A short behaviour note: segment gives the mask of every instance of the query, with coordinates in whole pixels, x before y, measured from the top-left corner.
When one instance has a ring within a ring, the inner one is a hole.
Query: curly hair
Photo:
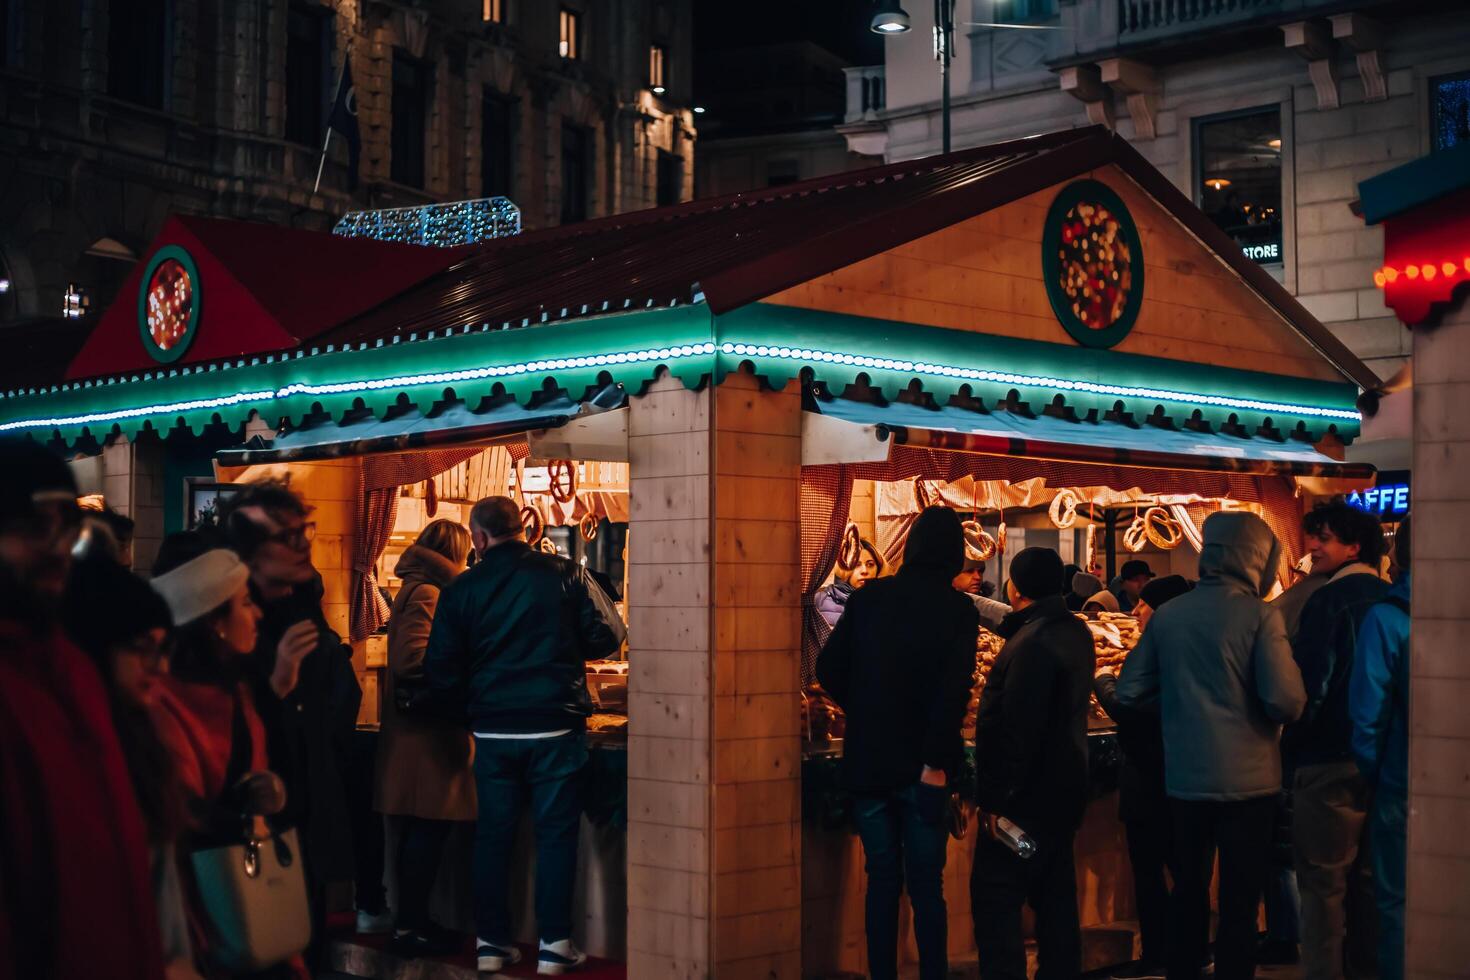
[[[1306,534],[1318,537],[1327,529],[1339,540],[1345,544],[1359,546],[1359,561],[1375,567],[1379,564],[1386,551],[1386,542],[1379,520],[1370,513],[1349,504],[1342,498],[1318,504],[1303,517],[1302,528]]]

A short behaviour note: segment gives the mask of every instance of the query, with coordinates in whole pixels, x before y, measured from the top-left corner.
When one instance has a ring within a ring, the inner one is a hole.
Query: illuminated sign
[[[1257,261],[1270,262],[1277,262],[1282,261],[1281,244],[1278,240],[1262,244],[1242,245],[1242,251],[1246,257]]]
[[[1348,504],[1381,517],[1390,518],[1404,517],[1410,510],[1410,485],[1406,483],[1391,483],[1360,491],[1354,491],[1347,496]]]

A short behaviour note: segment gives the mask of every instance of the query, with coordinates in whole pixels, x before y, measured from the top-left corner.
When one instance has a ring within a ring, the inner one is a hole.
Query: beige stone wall
[[[1470,823],[1470,662],[1463,639],[1470,626],[1470,493],[1470,425],[1466,414],[1470,401],[1470,302],[1462,290],[1457,304],[1433,326],[1417,327],[1412,334],[1414,353],[1414,617],[1411,658],[1410,799],[1408,836],[1407,975],[1413,977],[1465,976],[1470,961],[1470,840],[1463,831]]]

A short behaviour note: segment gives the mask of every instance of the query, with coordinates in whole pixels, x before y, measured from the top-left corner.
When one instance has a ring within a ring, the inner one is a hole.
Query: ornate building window
[[[585,128],[564,122],[562,129],[562,196],[561,223],[566,224],[586,220],[589,214],[589,190],[592,166],[592,133]]]
[[[1282,226],[1282,134],[1279,108],[1273,107],[1199,120],[1195,123],[1196,154],[1195,201],[1223,231],[1231,236],[1247,256],[1267,265],[1283,262]]]
[[[168,31],[167,0],[134,0],[128,4],[114,4],[109,11],[108,26],[108,94],[122,100],[155,109],[164,108],[168,59]]]
[[[561,57],[570,60],[577,60],[581,58],[580,30],[581,24],[581,15],[577,12],[564,7],[560,9],[559,30],[559,46],[558,50]]]
[[[513,197],[516,120],[517,101],[487,86],[484,90],[482,105],[481,156],[482,197],[498,196]]]
[[[1450,148],[1470,140],[1470,71],[1431,79],[1429,88],[1430,100],[1432,149],[1436,151]]]
[[[394,182],[422,189],[426,184],[425,147],[432,65],[411,57],[401,50],[396,50],[393,57],[392,76],[392,116],[390,177]]]
[[[291,3],[288,13],[286,62],[286,96],[285,135],[288,140],[310,146],[320,145],[324,136],[324,114],[330,75],[331,29],[331,10],[314,3]]]

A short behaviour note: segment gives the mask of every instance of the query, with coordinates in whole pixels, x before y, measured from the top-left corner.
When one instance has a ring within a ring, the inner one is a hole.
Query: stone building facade
[[[1470,70],[1470,9],[1462,4],[1423,2],[1374,3],[1337,0],[1218,2],[1159,0],[958,0],[951,82],[953,143],[955,149],[1097,122],[1112,126],[1209,213],[1232,194],[1208,160],[1211,124],[1268,114],[1275,121],[1274,144],[1279,172],[1278,233],[1264,246],[1262,264],[1382,377],[1390,376],[1409,355],[1409,337],[1383,303],[1371,277],[1383,248],[1381,228],[1365,226],[1352,212],[1358,182],[1427,153],[1467,121],[1444,118],[1443,87],[1460,85]],[[862,102],[864,86],[851,86],[846,121],[840,128],[855,151],[901,160],[940,152],[940,83],[931,43],[932,7],[909,2],[912,30],[886,39],[884,64],[865,70],[887,90],[885,107]]]
[[[0,297],[0,323],[56,321],[69,301],[84,322],[106,306],[131,265],[170,213],[203,214],[327,229],[346,211],[504,194],[520,206],[524,228],[535,229],[689,198],[693,188],[692,0],[79,0],[0,0]],[[332,95],[349,51],[362,141],[359,183],[350,190],[344,141],[334,136],[317,193],[313,192]]]

